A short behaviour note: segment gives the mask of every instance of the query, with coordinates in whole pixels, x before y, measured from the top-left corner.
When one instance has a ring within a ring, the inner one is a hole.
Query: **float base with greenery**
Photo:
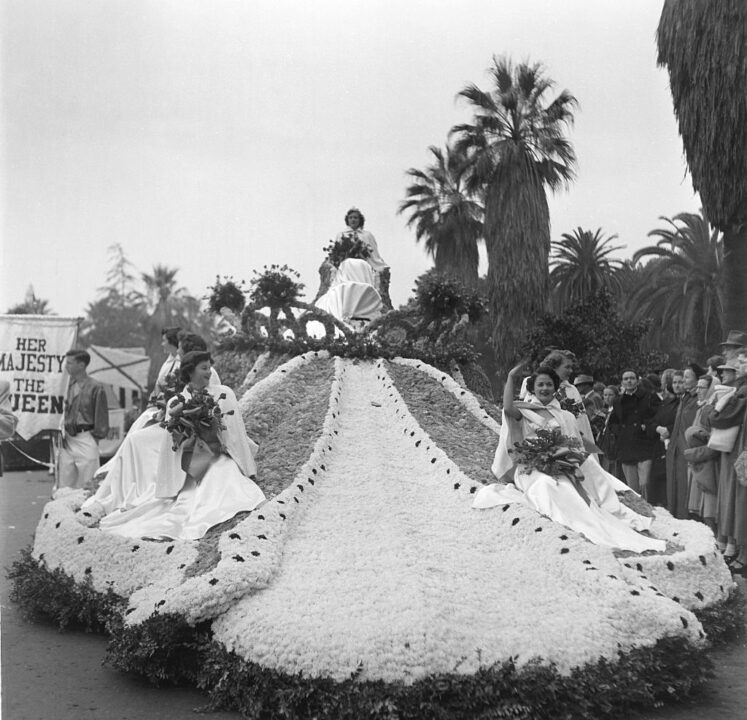
[[[257,480],[268,499],[264,504],[212,529],[199,542],[125,538],[101,532],[95,512],[81,510],[85,491],[59,491],[43,511],[32,548],[10,570],[15,599],[29,615],[110,633],[109,662],[158,682],[189,683],[208,691],[210,707],[233,708],[252,718],[613,718],[632,710],[686,697],[703,685],[710,672],[708,646],[741,627],[742,601],[706,525],[676,519],[627,492],[621,500],[654,517],[650,532],[667,543],[665,552],[636,555],[591,544],[582,536],[518,503],[480,511],[472,508],[474,492],[493,479],[489,469],[498,440],[498,416],[492,403],[469,389],[462,372],[468,353],[456,364],[448,349],[458,346],[457,311],[445,326],[426,316],[418,332],[431,328],[431,344],[412,339],[413,321],[395,313],[363,336],[347,337],[333,322],[322,349],[309,349],[304,324],[315,316],[298,318],[290,306],[260,318],[251,306],[243,310],[242,330],[231,339],[232,352],[253,352],[254,363],[238,386],[247,433],[259,444]]]

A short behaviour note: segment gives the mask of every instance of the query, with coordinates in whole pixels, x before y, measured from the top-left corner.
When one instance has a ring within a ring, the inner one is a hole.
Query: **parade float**
[[[653,519],[650,534],[667,542],[665,552],[636,554],[603,548],[519,503],[477,512],[471,502],[480,486],[496,481],[489,471],[498,440],[500,417],[466,340],[469,324],[482,313],[479,297],[459,293],[449,281],[425,280],[410,308],[387,313],[359,329],[299,300],[300,285],[283,268],[270,268],[256,281],[249,305],[233,282],[216,283],[213,306],[235,325],[221,343],[223,356],[243,369],[235,384],[248,435],[258,443],[257,480],[268,501],[211,530],[200,541],[130,539],[100,532],[96,512],[81,511],[85,491],[60,491],[42,512],[33,547],[11,570],[15,598],[30,614],[109,633],[109,663],[157,682],[190,683],[208,692],[209,707],[232,709],[254,718],[608,718],[689,696],[709,675],[708,648],[740,623],[741,598],[705,524],[679,520],[628,492],[620,499]]]

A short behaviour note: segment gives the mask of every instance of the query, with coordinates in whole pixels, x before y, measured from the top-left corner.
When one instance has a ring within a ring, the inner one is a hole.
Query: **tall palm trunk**
[[[500,192],[490,194],[486,203],[485,234],[489,265],[488,279],[490,311],[493,323],[492,340],[499,366],[507,369],[514,360],[530,326],[545,309],[548,293],[549,279],[550,229],[549,210],[544,189],[539,181],[530,178],[499,183]]]
[[[470,288],[476,288],[478,279],[479,254],[477,244],[473,239],[470,244],[462,238],[456,237],[447,242],[440,242],[436,247],[434,262],[436,271],[440,274],[450,276]]]
[[[723,232],[724,254],[725,312],[726,331],[734,329],[747,330],[747,224],[742,224],[736,227],[729,227]]]

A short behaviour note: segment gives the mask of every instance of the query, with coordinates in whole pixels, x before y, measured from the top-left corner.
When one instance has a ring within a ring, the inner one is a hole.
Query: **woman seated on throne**
[[[365,218],[357,208],[350,208],[345,217],[345,222],[349,229],[338,234],[334,242],[327,248],[328,256],[320,268],[321,286],[314,304],[347,324],[359,322],[369,322],[386,310],[391,309],[388,291],[389,279],[389,267],[380,255],[374,235],[364,229]]]

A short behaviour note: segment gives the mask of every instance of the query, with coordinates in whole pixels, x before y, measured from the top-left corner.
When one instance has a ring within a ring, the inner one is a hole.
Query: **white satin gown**
[[[189,540],[199,539],[213,526],[229,519],[240,512],[252,510],[265,500],[263,492],[251,478],[257,474],[253,455],[258,447],[247,437],[236,398],[232,390],[227,386],[211,386],[207,389],[217,400],[222,393],[227,397],[219,400],[226,429],[220,432],[228,454],[222,454],[215,457],[205,474],[198,483],[181,468],[182,449],[173,452],[171,436],[161,428],[161,445],[154,467],[146,469],[153,482],[138,499],[138,503],[128,509],[116,510],[103,517],[99,524],[100,530],[127,537],[167,538]],[[233,416],[224,414],[233,409]]]
[[[520,422],[504,415],[498,446],[491,470],[496,477],[505,481],[488,485],[479,490],[473,502],[474,509],[485,509],[516,502],[524,504],[557,522],[581,534],[595,544],[639,553],[650,550],[662,552],[666,549],[666,542],[640,533],[650,528],[653,519],[638,514],[620,502],[617,493],[631,489],[602,468],[593,454],[579,467],[583,476],[582,485],[590,500],[588,505],[568,478],[564,476],[553,477],[534,469],[530,471],[515,465],[507,450],[527,437],[535,437],[538,428],[560,428],[562,434],[581,439],[573,414],[561,409],[557,399],[545,407],[530,394],[525,401],[514,404],[523,416]]]
[[[376,278],[372,267],[366,260],[358,259],[347,259],[341,262],[331,280],[329,290],[316,301],[315,305],[348,325],[354,318],[363,318],[370,321],[381,315],[382,301],[380,296],[375,288]]]

